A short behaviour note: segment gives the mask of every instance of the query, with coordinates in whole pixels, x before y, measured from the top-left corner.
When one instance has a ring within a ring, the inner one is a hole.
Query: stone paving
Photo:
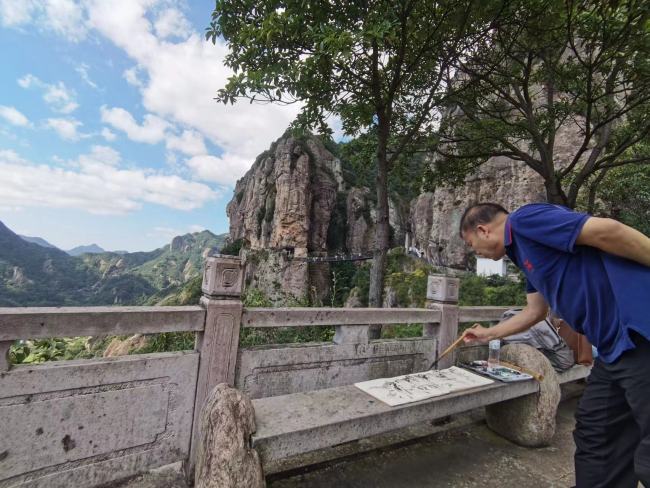
[[[561,403],[558,415],[557,432],[550,447],[536,449],[520,447],[494,434],[481,422],[468,428],[440,433],[401,447],[382,449],[344,461],[332,463],[322,468],[281,479],[276,478],[269,483],[269,488],[434,488],[438,487],[469,488],[516,488],[569,487],[574,485],[573,458],[574,446],[572,436],[574,421],[573,416],[577,399],[572,399]]]

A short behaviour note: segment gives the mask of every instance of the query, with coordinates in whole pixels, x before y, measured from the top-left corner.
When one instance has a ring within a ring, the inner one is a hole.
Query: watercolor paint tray
[[[505,366],[499,366],[492,371],[488,371],[487,366],[487,361],[478,360],[480,361],[473,361],[470,363],[462,363],[460,366],[474,372],[502,382],[510,382],[523,381],[533,379],[533,377],[527,374]]]

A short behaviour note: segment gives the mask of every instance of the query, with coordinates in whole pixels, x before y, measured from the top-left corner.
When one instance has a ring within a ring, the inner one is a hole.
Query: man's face
[[[463,233],[462,237],[466,244],[474,250],[477,256],[494,260],[500,260],[505,254],[505,250],[502,233],[496,232],[491,224],[480,224],[473,230],[468,230]]]

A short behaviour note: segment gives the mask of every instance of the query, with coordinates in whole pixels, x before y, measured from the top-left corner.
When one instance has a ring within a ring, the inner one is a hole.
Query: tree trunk
[[[382,307],[382,302],[388,249],[389,245],[389,220],[388,187],[387,147],[389,131],[388,124],[380,119],[379,123],[377,157],[377,172],[376,183],[377,187],[376,230],[376,240],[370,276],[369,307]],[[379,338],[382,326],[370,326],[369,338],[374,339]]]
[[[545,186],[547,199],[548,203],[563,205],[568,207],[573,208],[568,202],[566,196],[561,188],[561,184],[557,178],[553,177],[545,180]]]
[[[596,201],[596,195],[600,184],[606,175],[608,171],[607,169],[599,171],[600,172],[589,188],[588,201],[587,211],[589,214],[593,214],[595,209]]]

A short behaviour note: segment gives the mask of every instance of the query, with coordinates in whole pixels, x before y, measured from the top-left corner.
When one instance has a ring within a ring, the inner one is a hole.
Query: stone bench
[[[509,383],[495,383],[485,386],[417,402],[391,407],[351,385],[250,400],[246,395],[225,385],[219,385],[211,396],[212,413],[204,411],[200,430],[209,432],[202,451],[207,452],[222,451],[218,463],[198,459],[197,487],[236,487],[246,480],[247,486],[263,486],[263,476],[281,471],[287,460],[307,453],[374,436],[428,421],[432,421],[478,408],[502,403],[536,394],[542,396],[540,384],[534,380]],[[591,368],[577,365],[550,380],[562,384],[586,378]],[[234,404],[240,417],[248,420],[232,426],[232,415],[226,415],[228,422],[220,424],[224,411],[232,412]],[[246,468],[239,475],[237,466],[227,465],[230,458],[247,460]],[[224,445],[235,446],[241,452],[223,453]],[[262,477],[257,484],[251,481],[251,471]],[[206,482],[207,476],[217,476],[218,482]],[[260,466],[252,471],[250,463]],[[254,416],[254,425],[249,421]]]
[[[257,399],[252,401],[255,413],[256,431],[252,437],[252,445],[259,454],[266,474],[274,473],[286,458],[406,427],[415,424],[434,420],[538,392],[539,384],[534,380],[510,383],[494,383],[487,386],[412,403],[391,407],[365,393],[352,385],[309,392]],[[585,378],[589,373],[589,367],[577,365],[557,376],[561,384]]]

